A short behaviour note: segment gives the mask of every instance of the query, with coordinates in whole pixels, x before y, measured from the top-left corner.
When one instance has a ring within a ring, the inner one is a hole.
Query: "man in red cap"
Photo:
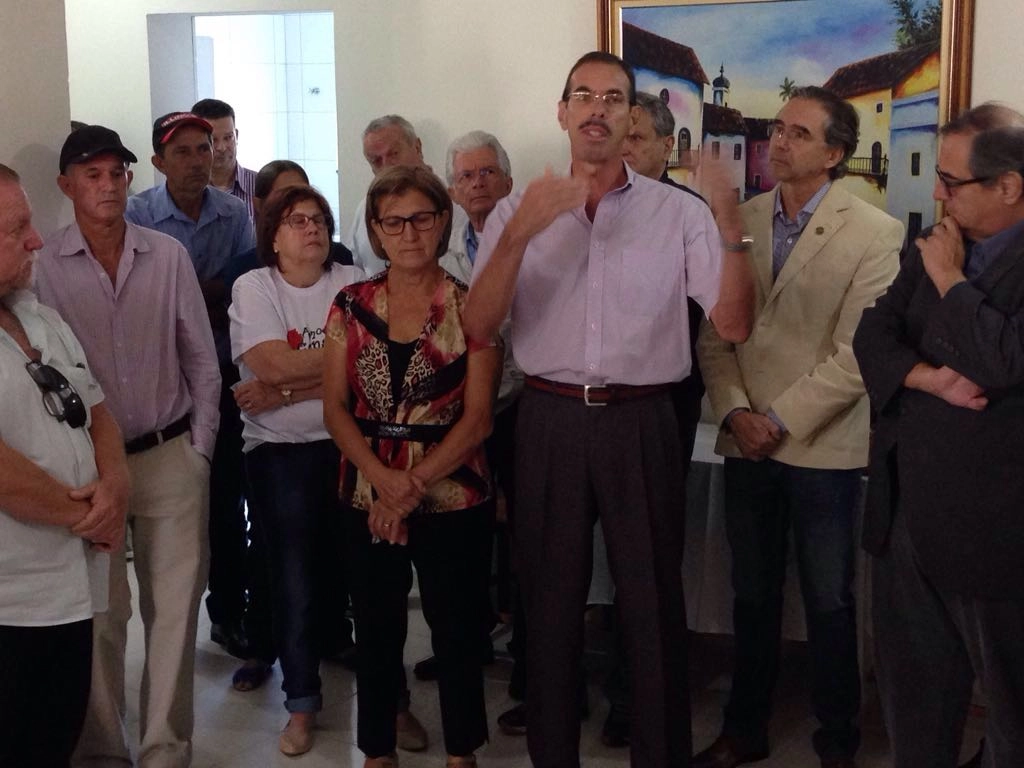
[[[166,177],[166,181],[129,198],[126,213],[127,221],[171,235],[186,247],[199,280],[215,340],[222,381],[219,430],[211,467],[210,488],[210,594],[206,602],[212,624],[210,637],[241,659],[249,655],[241,623],[244,607],[245,528],[242,481],[242,447],[240,414],[230,388],[240,379],[231,358],[227,308],[230,302],[229,275],[238,256],[255,247],[254,230],[246,206],[239,199],[210,185],[214,154],[211,123],[191,112],[172,112],[157,119],[152,127],[153,166]]]

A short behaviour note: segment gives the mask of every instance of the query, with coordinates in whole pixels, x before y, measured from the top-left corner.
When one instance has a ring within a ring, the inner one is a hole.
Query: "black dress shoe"
[[[983,738],[979,745],[978,751],[966,762],[958,768],[981,768],[984,749],[984,740]]]
[[[431,656],[416,663],[413,668],[413,674],[418,680],[425,681],[437,681],[439,673],[437,658],[435,656]]]
[[[739,744],[732,738],[723,734],[718,737],[709,747],[694,756],[691,762],[691,768],[734,768],[740,765],[766,759],[770,755],[767,747],[759,749],[751,749]]]
[[[853,757],[847,757],[824,757],[820,758],[821,768],[856,768],[856,764]]]
[[[439,667],[437,659],[434,655],[416,663],[413,668],[413,674],[418,680],[425,681],[437,681],[439,674]],[[481,650],[481,663],[486,666],[494,663],[494,653],[490,638],[488,636],[486,645]]]
[[[240,625],[236,623],[212,623],[210,631],[210,640],[223,647],[231,655],[244,661],[253,656],[250,652],[248,641]]]
[[[498,716],[497,721],[498,726],[502,733],[511,736],[521,736],[526,734],[526,704],[520,703]]]
[[[621,748],[628,747],[630,742],[629,735],[629,723],[628,718],[623,717],[613,712],[609,712],[602,728],[600,739],[605,746],[613,748]]]

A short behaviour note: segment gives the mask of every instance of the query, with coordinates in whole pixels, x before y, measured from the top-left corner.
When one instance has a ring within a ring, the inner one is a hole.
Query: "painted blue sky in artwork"
[[[637,8],[622,8],[622,20],[693,48],[711,81],[718,75],[720,66],[724,63],[726,76],[731,82],[730,105],[753,117],[772,117],[781,105],[778,93],[783,77],[789,77],[799,85],[821,85],[840,66],[894,50],[894,15],[887,0],[778,0],[773,2],[741,2]],[[707,86],[705,99],[711,101],[711,88]],[[915,0],[915,6],[926,5],[926,0]]]

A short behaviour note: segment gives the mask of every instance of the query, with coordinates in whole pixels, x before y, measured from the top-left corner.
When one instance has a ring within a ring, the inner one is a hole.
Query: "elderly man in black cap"
[[[60,156],[59,188],[73,202],[75,222],[48,238],[37,259],[36,280],[41,300],[58,310],[78,336],[124,435],[133,489],[128,508],[146,642],[141,705],[141,744],[138,765],[146,768],[187,766],[191,760],[194,660],[198,607],[206,582],[208,557],[207,530],[209,464],[216,440],[220,383],[216,354],[200,288],[184,247],[170,236],[126,222],[125,210],[134,154],[123,146],[117,133],[103,126],[86,126],[69,134]],[[125,727],[125,650],[131,598],[123,549],[111,556],[109,610],[96,616],[94,630],[93,682],[85,728],[76,753],[78,764],[132,765]]]

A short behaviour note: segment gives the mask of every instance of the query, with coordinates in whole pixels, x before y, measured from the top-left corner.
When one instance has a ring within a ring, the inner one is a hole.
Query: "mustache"
[[[605,121],[595,118],[590,118],[581,124],[580,128],[583,129],[593,126],[600,127],[605,131],[610,133],[610,127]]]

